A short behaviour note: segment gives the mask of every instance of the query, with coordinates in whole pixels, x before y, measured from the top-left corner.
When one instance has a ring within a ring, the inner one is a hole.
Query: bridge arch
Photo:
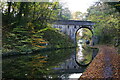
[[[75,38],[76,40],[76,33],[79,29],[84,28],[85,28],[89,29],[92,33],[93,35],[93,31],[92,28],[93,30],[93,25],[94,25],[96,24],[90,21],[86,21],[72,20],[58,20],[54,22],[54,26],[52,27],[56,28],[60,28],[58,27],[61,26],[60,31],[63,32],[63,33],[68,35],[74,42],[75,44],[76,42]]]
[[[89,30],[91,33],[92,34],[91,39],[91,41],[94,35],[93,31],[94,30],[86,26],[81,26],[83,27],[80,27],[76,30],[75,35],[75,41],[74,42],[76,46],[77,42],[77,34],[80,29],[84,29],[84,28]],[[92,43],[90,44],[93,44],[93,40]]]
[[[93,35],[93,29],[90,29],[92,28],[85,26],[81,26],[83,27],[80,27],[76,30],[75,35],[80,29],[84,28],[89,29]]]

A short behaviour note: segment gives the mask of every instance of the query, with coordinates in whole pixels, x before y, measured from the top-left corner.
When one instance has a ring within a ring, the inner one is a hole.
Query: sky
[[[88,8],[93,4],[95,4],[93,3],[99,0],[60,0],[60,2],[66,3],[65,6],[69,8],[71,12],[74,12],[79,11],[84,13],[85,11],[86,13],[87,8]]]

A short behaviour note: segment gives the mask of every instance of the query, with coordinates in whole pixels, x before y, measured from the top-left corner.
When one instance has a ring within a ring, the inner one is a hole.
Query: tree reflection
[[[2,70],[3,74],[3,79],[9,78],[12,79],[16,78],[17,80],[26,79],[33,79],[31,80],[39,79],[41,80],[43,77],[45,80],[49,78],[51,79],[52,77],[52,79],[54,78],[58,78],[59,75],[55,74],[57,75],[51,75],[54,74],[55,70],[52,68],[59,68],[58,64],[65,61],[70,55],[70,54],[74,52],[73,51],[72,49],[68,49],[64,50],[64,49],[62,50],[57,50],[46,52],[42,52],[44,53],[39,52],[35,54],[23,56],[14,57],[3,59],[3,72]]]

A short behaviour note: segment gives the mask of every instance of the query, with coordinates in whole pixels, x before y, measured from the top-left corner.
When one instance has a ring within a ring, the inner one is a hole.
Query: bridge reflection
[[[85,70],[87,66],[80,66],[77,64],[75,58],[76,60],[74,53],[71,57],[71,58],[68,59],[63,63],[59,65],[61,67],[57,68],[54,68],[55,72],[55,74],[63,74],[68,73],[66,74],[77,73],[81,73]]]

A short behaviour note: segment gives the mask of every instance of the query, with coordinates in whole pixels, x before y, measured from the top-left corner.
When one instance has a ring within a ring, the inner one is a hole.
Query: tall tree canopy
[[[44,46],[41,46],[42,43],[47,44],[47,41],[44,40],[42,36],[44,33],[42,32],[48,29],[51,29],[51,25],[50,21],[53,20],[60,19],[59,16],[60,11],[61,13],[62,7],[60,9],[60,6],[59,2],[1,2],[1,7],[3,27],[3,52],[5,49],[5,52],[10,50],[21,51],[27,50],[30,49],[35,49],[43,47]],[[65,12],[67,11],[62,11]],[[65,10],[67,10],[66,8]]]
[[[119,9],[118,10],[119,6],[120,3],[118,2],[113,3],[115,2],[98,2],[93,6],[91,6],[88,10],[88,14],[87,18],[88,20],[92,20],[92,21],[96,22],[96,23],[95,27],[96,26],[94,30],[96,36],[99,36],[101,44],[102,43],[113,44],[117,46],[120,44],[120,36],[119,38],[120,32],[120,22],[119,24],[120,18],[119,19],[120,14]]]

